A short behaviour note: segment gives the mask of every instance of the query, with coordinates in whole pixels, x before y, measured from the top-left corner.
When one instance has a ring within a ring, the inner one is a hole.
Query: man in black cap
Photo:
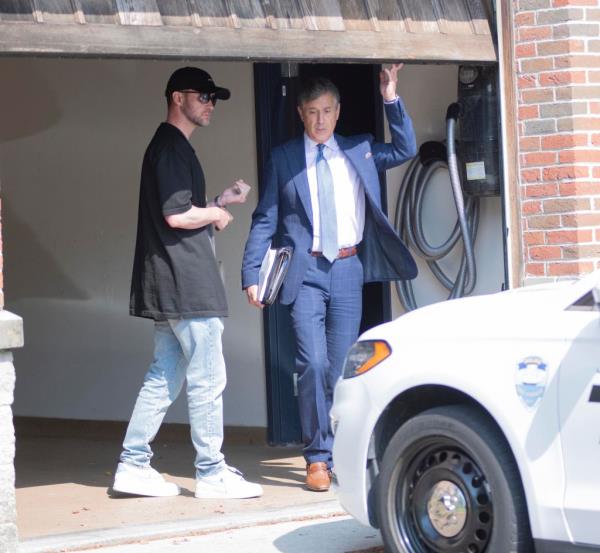
[[[137,236],[131,287],[130,315],[153,319],[155,327],[154,359],[146,375],[127,430],[113,486],[115,492],[149,496],[171,496],[179,494],[179,487],[163,477],[149,465],[153,455],[150,444],[156,435],[168,408],[177,397],[186,381],[191,436],[196,452],[196,498],[247,498],[263,495],[261,486],[245,480],[240,472],[226,464],[221,449],[223,437],[222,398],[226,377],[221,340],[223,326],[221,318],[227,316],[227,302],[213,247],[212,229],[223,230],[233,220],[225,205],[244,202],[250,187],[240,180],[207,203],[204,174],[189,140],[195,128],[209,126],[217,100],[228,100],[230,90],[216,86],[207,72],[195,67],[184,67],[171,74],[165,91],[168,108],[167,120],[159,126],[145,153],[141,178]]]

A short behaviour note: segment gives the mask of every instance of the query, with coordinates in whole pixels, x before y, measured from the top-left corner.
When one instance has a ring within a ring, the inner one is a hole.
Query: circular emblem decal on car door
[[[543,396],[546,387],[547,377],[546,364],[540,357],[534,356],[526,358],[519,362],[516,374],[516,389],[520,398],[527,407],[534,407]]]

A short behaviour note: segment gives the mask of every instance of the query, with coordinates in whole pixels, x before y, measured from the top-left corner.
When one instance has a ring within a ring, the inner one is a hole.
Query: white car
[[[491,295],[447,301],[419,309],[365,332],[348,353],[343,374],[336,387],[331,417],[334,434],[334,488],[344,508],[361,522],[380,528],[387,551],[407,553],[568,553],[600,551],[600,305],[600,271],[580,280],[532,286]]]

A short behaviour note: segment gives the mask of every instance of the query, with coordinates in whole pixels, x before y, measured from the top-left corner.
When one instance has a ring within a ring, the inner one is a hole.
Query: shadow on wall
[[[2,102],[0,102],[0,120],[2,124],[0,128],[0,143],[33,135],[52,126],[60,119],[61,112],[52,90],[47,81],[40,72],[36,71],[32,63],[27,67],[31,68],[26,72],[19,68],[19,64],[8,64],[3,70],[2,78],[5,83],[11,83],[2,91]],[[15,106],[19,106],[19,110],[15,111]]]
[[[8,201],[3,200],[2,208],[3,231],[5,246],[4,270],[5,274],[5,295],[9,303],[28,298],[52,298],[85,300],[91,297],[66,274],[52,255],[40,242],[34,231],[21,219],[16,214]],[[14,245],[11,238],[15,239]]]

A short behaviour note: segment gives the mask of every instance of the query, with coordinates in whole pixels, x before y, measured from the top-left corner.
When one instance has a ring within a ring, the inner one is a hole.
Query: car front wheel
[[[396,432],[385,451],[378,480],[377,515],[386,549],[391,553],[526,553],[532,552],[531,539],[526,504],[517,467],[509,447],[501,433],[489,419],[472,407],[455,405],[431,409],[410,419]]]

